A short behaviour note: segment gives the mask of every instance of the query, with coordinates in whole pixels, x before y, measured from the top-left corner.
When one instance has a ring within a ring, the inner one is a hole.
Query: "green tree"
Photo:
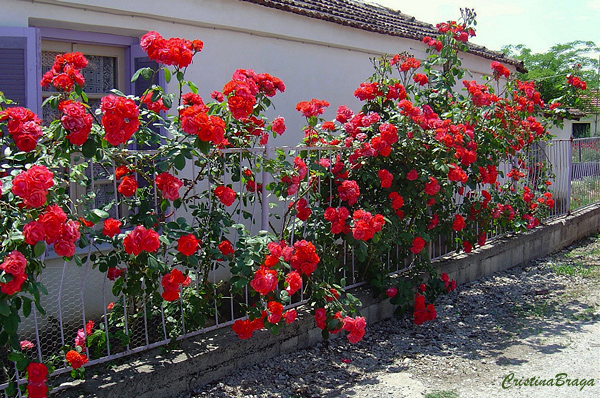
[[[522,44],[504,46],[502,49],[505,54],[524,62],[527,73],[519,73],[518,78],[524,80],[533,80],[544,101],[548,103],[553,99],[557,99],[566,106],[584,111],[589,109],[589,96],[597,95],[600,87],[600,77],[597,72],[599,65],[598,55],[600,48],[592,41],[579,40],[561,44],[557,44],[551,47],[547,53],[535,53],[529,48]],[[566,75],[575,75],[587,83],[587,91],[574,90],[566,84]]]

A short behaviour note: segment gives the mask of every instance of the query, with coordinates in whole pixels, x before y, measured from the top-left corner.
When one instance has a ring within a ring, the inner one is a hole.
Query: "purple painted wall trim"
[[[26,39],[26,63],[27,67],[25,72],[26,86],[26,102],[25,106],[37,114],[41,115],[41,89],[39,82],[41,76],[41,72],[40,33],[38,28],[28,27],[0,27],[0,36],[17,37],[22,37]]]

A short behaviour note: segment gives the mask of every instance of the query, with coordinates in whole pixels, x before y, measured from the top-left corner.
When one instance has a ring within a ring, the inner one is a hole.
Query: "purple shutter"
[[[6,97],[17,102],[19,106],[27,107],[39,115],[41,108],[41,90],[39,84],[41,78],[40,45],[39,30],[35,28],[13,28],[1,27],[0,32],[0,91],[3,91]]]

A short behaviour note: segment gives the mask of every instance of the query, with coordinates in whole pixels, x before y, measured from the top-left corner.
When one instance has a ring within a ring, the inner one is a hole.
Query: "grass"
[[[433,392],[425,394],[425,398],[459,398],[459,394],[454,391],[433,391]]]
[[[560,275],[571,276],[581,276],[586,277],[590,276],[592,271],[591,268],[583,266],[582,264],[575,262],[577,263],[568,263],[552,264],[551,266],[555,273]]]

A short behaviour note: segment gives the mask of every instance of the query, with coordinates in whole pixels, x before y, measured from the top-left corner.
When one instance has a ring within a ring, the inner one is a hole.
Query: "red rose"
[[[122,269],[115,267],[109,267],[107,274],[107,278],[112,281],[113,281],[120,277],[124,272]]]
[[[326,328],[327,324],[326,325],[327,318],[327,314],[325,309],[323,308],[319,308],[315,310],[315,314],[314,317],[316,324],[317,327],[323,330]]]
[[[457,214],[458,215],[455,215],[453,223],[453,229],[458,232],[466,227],[465,221],[463,217],[461,215]]]
[[[218,248],[223,255],[224,256],[229,256],[234,254],[234,250],[231,244],[228,240],[223,240],[218,246]]]
[[[23,230],[23,234],[25,238],[26,243],[30,245],[34,245],[41,241],[45,240],[45,232],[44,228],[42,224],[36,221],[32,221],[24,226]]]
[[[315,270],[321,258],[317,255],[315,246],[312,243],[305,240],[302,240],[294,243],[292,256],[290,260],[290,266],[294,269],[310,277],[310,276]]]
[[[179,294],[181,290],[181,286],[188,286],[190,282],[190,278],[185,276],[182,272],[174,268],[169,274],[164,275],[161,281],[161,284],[164,290],[162,294],[163,299],[167,301],[174,301],[179,298]]]
[[[282,117],[278,117],[272,121],[272,131],[278,134],[278,135],[282,135],[285,132],[286,128],[285,123],[285,119]]]
[[[48,388],[44,382],[32,382],[28,383],[27,388],[28,398],[47,398]]]
[[[18,251],[14,250],[5,258],[2,264],[0,264],[0,270],[4,271],[13,275],[24,274],[27,263],[27,261],[23,254]]]
[[[183,185],[182,181],[176,177],[168,173],[164,172],[156,176],[155,180],[157,187],[162,193],[165,198],[172,201],[179,198],[179,190]]]
[[[416,170],[412,169],[408,174],[407,172],[406,178],[411,181],[413,181],[417,179],[418,178],[418,174]]]
[[[364,317],[357,316],[356,318],[347,317],[343,319],[343,329],[349,332],[347,337],[349,341],[353,344],[358,343],[363,337],[365,333],[366,321]]]
[[[398,288],[396,287],[391,287],[386,290],[386,295],[391,298],[395,297],[396,296],[398,292]]]
[[[235,200],[236,196],[236,194],[231,188],[224,186],[220,186],[216,188],[215,187],[214,193],[217,198],[226,206],[228,206],[232,205]]]
[[[150,229],[146,229],[145,227],[138,225],[126,236],[123,242],[125,251],[129,254],[138,255],[143,251],[150,252],[156,252],[160,246],[160,242],[158,233]]]
[[[132,177],[128,176],[124,176],[122,181],[119,185],[118,188],[118,192],[127,197],[131,196],[136,192],[138,188],[138,184],[136,179]]]
[[[86,363],[88,362],[88,357],[83,354],[81,354],[74,350],[69,350],[66,355],[66,359],[74,370],[81,367]]]
[[[112,237],[120,233],[121,232],[120,227],[122,224],[122,222],[118,220],[111,218],[109,218],[103,221],[103,234],[107,236],[108,237]]]
[[[23,283],[27,280],[27,275],[24,273],[20,274],[12,275],[12,280],[5,283],[0,283],[1,292],[7,295],[11,295],[16,293],[20,291]]]
[[[57,255],[64,257],[72,257],[75,253],[76,248],[74,242],[65,240],[59,240],[54,243],[54,250]]]
[[[435,195],[439,192],[440,188],[440,186],[437,181],[434,177],[429,177],[429,182],[425,184],[425,188],[424,190],[426,194],[431,195]]]
[[[413,241],[412,246],[410,249],[412,253],[417,254],[421,252],[424,247],[426,243],[424,239],[420,237],[415,237]]]
[[[289,324],[293,323],[297,317],[297,313],[296,310],[292,309],[293,310],[289,310],[284,313],[283,312],[283,317],[286,323]]]
[[[59,206],[55,205],[52,205],[47,207],[43,213],[38,217],[38,221],[43,225],[45,232],[46,239],[46,243],[51,244],[60,238],[62,225],[67,221],[67,217],[63,210]]]
[[[265,295],[276,289],[278,284],[277,271],[268,269],[261,268],[257,270],[252,281],[250,282],[250,286],[256,291],[262,295]]]
[[[199,245],[199,241],[193,234],[189,234],[180,237],[178,241],[178,245],[177,250],[184,255],[189,256],[193,254],[198,250]]]
[[[294,294],[302,288],[302,279],[299,273],[295,271],[291,271],[286,277],[285,280],[288,285],[287,289],[286,287],[286,292],[287,290],[289,296],[293,295]]]
[[[30,362],[27,368],[27,374],[28,382],[45,382],[47,379],[48,371],[47,366],[41,363]]]

